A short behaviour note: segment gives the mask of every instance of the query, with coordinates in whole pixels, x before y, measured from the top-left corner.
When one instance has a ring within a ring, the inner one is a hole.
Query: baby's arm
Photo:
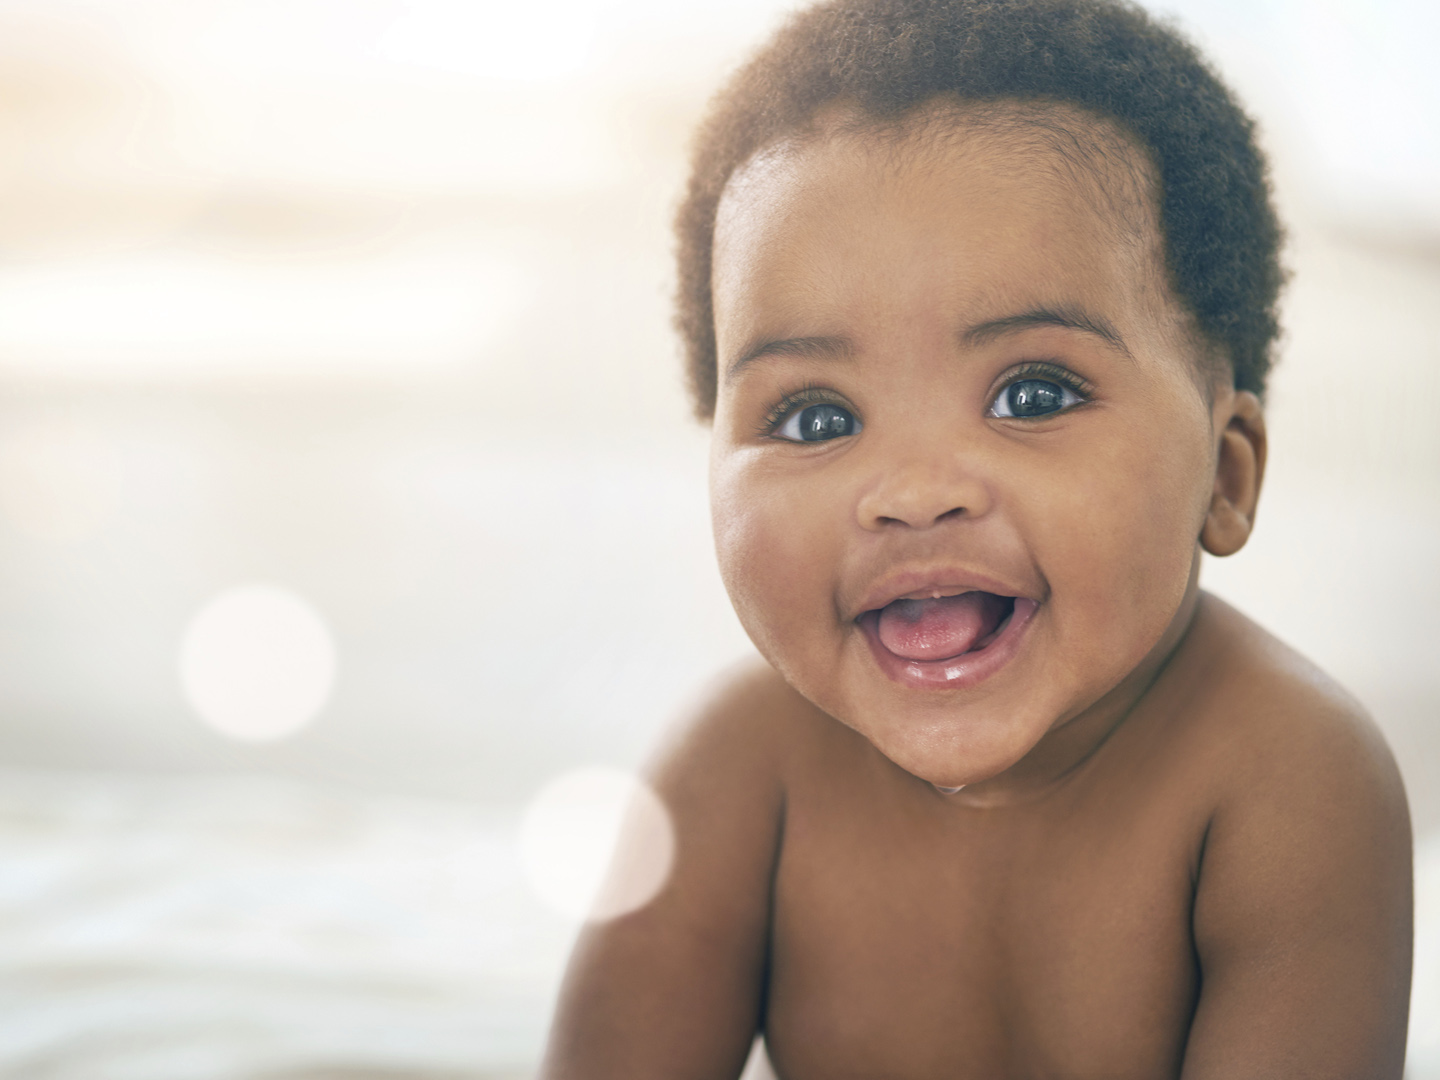
[[[1397,1078],[1402,1075],[1411,959],[1411,839],[1404,793],[1390,754],[1368,721],[1346,702],[1327,692],[1282,693],[1283,687],[1246,702],[1245,715],[1266,717],[1261,738],[1224,756],[1231,796],[1214,815],[1204,843],[1192,920],[1203,985],[1185,1056],[1184,1080],[1263,1078]]]
[[[768,673],[739,679],[728,685],[663,757],[649,778],[672,816],[676,832],[675,864],[669,882],[647,907],[616,920],[586,929],[571,959],[541,1076],[545,1080],[710,1080],[738,1078],[761,1020],[772,876],[779,839],[783,804],[776,743],[783,705],[775,676]]]

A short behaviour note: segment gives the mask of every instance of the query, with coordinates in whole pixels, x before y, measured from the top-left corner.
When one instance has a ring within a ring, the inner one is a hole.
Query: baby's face
[[[989,780],[1023,759],[1050,732],[1096,703],[1152,655],[1192,588],[1198,541],[1214,481],[1216,442],[1210,406],[1198,386],[1183,316],[1163,282],[1151,210],[1130,211],[1055,153],[980,130],[944,140],[831,137],[762,157],[731,182],[715,232],[714,297],[720,373],[711,470],[714,527],[722,573],[740,618],[761,652],[798,690],[913,774],[945,787]]]

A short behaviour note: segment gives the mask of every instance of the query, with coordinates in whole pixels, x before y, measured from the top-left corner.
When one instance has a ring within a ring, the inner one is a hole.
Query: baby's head
[[[701,132],[690,190],[680,216],[681,318],[698,412],[714,420],[712,492],[720,565],[740,617],[761,651],[795,687],[912,773],[945,788],[990,779],[1024,759],[1052,731],[1134,694],[1181,634],[1194,600],[1199,547],[1229,555],[1247,539],[1265,453],[1259,403],[1276,329],[1279,232],[1251,125],[1193,49],[1135,8],[1092,0],[841,0],[801,13],[735,78]]]

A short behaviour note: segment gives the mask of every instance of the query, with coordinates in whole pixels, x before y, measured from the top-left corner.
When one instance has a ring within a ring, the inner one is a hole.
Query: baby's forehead
[[[806,125],[763,147],[730,176],[717,206],[717,232],[734,227],[740,219],[762,207],[756,195],[773,194],[783,180],[786,199],[823,197],[836,179],[869,182],[879,190],[902,188],[909,181],[965,172],[972,162],[1001,163],[1014,188],[1029,188],[1036,198],[1071,203],[1113,231],[1116,242],[1138,244],[1164,260],[1157,171],[1145,147],[1115,121],[1065,102],[963,101],[940,98],[896,116],[874,116],[846,103],[833,103],[818,111]]]
[[[1187,314],[1168,286],[1152,172],[1144,151],[1117,126],[1073,108],[1004,103],[984,110],[941,105],[922,115],[881,121],[838,108],[819,115],[809,128],[766,149],[735,174],[717,213],[712,281],[717,335],[722,354],[774,325],[844,324],[852,311],[887,303],[916,317],[927,298],[953,307],[957,321],[988,310],[1098,304],[1111,319],[1170,341],[1190,337]]]
[[[908,199],[953,200],[956,218],[965,216],[966,203],[984,199],[1029,209],[1011,220],[1043,229],[1092,232],[1105,248],[1121,249],[1147,277],[1164,266],[1156,175],[1146,152],[1114,122],[1062,103],[937,101],[897,117],[873,117],[845,104],[831,106],[817,114],[807,126],[767,146],[733,174],[716,209],[716,275],[726,274],[725,253],[755,248],[757,242],[808,221],[838,231],[858,228],[861,220],[885,219],[868,211],[878,206],[903,206]]]

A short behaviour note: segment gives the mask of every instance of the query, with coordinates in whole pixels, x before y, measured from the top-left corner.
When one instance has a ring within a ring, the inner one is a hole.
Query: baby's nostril
[[[877,515],[875,520],[878,524],[887,526],[894,524],[919,527],[925,524],[923,517],[918,517],[914,520],[908,517]],[[931,524],[943,521],[961,518],[966,515],[967,509],[962,506],[953,508],[940,514],[931,520]]]

